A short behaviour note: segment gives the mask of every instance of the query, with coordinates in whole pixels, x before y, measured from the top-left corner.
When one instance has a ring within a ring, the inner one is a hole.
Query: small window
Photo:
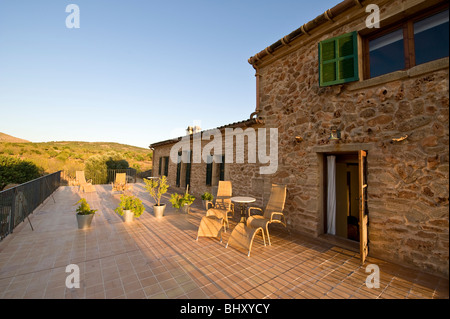
[[[407,19],[396,25],[392,25],[387,28],[369,36],[365,40],[365,48],[366,60],[364,64],[364,72],[365,78],[370,78],[400,70],[408,69],[421,64],[449,56],[449,9],[435,13],[423,13],[417,16]]]
[[[206,166],[206,185],[209,186],[217,186],[219,182],[224,180],[225,162],[225,156],[221,155],[208,155]]]
[[[424,63],[449,56],[449,10],[440,13],[416,22],[414,24],[415,59],[416,65]]]
[[[160,176],[163,175],[168,176],[169,158],[168,156],[164,157],[160,157],[159,162],[159,169],[158,171]]]
[[[357,36],[357,32],[352,32],[331,39],[325,40],[319,43],[319,78],[320,86],[325,86],[344,83],[358,80],[358,59]]]
[[[189,151],[180,152],[182,151],[178,152],[177,166],[176,185],[178,187],[185,187],[190,184],[191,162],[191,152]]]
[[[403,29],[399,29],[375,39],[369,42],[370,51],[370,77],[375,77],[384,74],[404,69],[405,67]]]

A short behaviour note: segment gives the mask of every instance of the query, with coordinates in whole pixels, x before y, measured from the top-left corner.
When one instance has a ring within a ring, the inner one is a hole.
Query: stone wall
[[[262,207],[267,201],[270,190],[270,186],[260,174],[259,169],[258,157],[256,163],[248,163],[248,139],[244,137],[244,163],[236,163],[236,153],[237,149],[235,145],[232,146],[233,159],[226,158],[224,179],[232,182],[233,196],[251,196],[256,199],[255,206]],[[201,163],[191,163],[190,186],[189,192],[201,201],[201,195],[206,192],[214,194],[217,192],[217,186],[210,186],[206,185],[206,164],[202,159]],[[154,156],[154,175],[158,177],[159,163],[159,157],[169,156],[172,147],[176,147],[176,143],[171,143],[164,145],[155,147]],[[176,187],[176,176],[177,164],[169,160],[168,179],[168,183],[174,191],[182,192],[186,189]],[[222,152],[226,152],[225,143],[225,131],[222,129]],[[202,140],[202,150],[211,141],[207,140]],[[250,129],[257,130],[264,127],[261,125],[253,125]],[[243,134],[247,128],[243,128]]]
[[[369,255],[389,260],[443,275],[448,277],[449,237],[448,207],[449,189],[449,81],[448,58],[389,75],[378,83],[368,80],[365,87],[364,82],[326,87],[319,87],[318,68],[318,42],[334,36],[364,28],[363,19],[353,19],[349,15],[347,24],[330,25],[328,30],[321,30],[321,35],[309,39],[295,50],[267,63],[262,62],[260,69],[260,117],[265,120],[266,127],[279,128],[279,170],[269,178],[270,182],[288,184],[288,195],[286,211],[292,229],[314,237],[324,233],[323,220],[322,155],[327,152],[336,152],[347,149],[362,149],[368,152]],[[382,7],[382,12],[392,12],[408,5],[408,1],[391,1]],[[336,142],[328,140],[332,125],[339,127],[342,133],[342,139]],[[304,140],[299,143],[294,139],[299,135]]]

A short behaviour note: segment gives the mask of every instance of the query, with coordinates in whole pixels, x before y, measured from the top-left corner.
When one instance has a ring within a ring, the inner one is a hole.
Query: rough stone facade
[[[263,120],[265,128],[278,128],[278,171],[271,175],[259,175],[260,164],[226,164],[225,180],[232,180],[234,195],[255,197],[260,208],[267,201],[271,183],[286,183],[288,190],[285,213],[291,230],[313,237],[324,235],[324,155],[367,150],[368,185],[369,255],[448,277],[449,265],[449,60],[445,58],[369,80],[325,87],[319,87],[318,42],[352,31],[364,32],[365,7],[356,7],[282,50],[257,63],[259,76],[259,118]],[[380,6],[382,15],[391,21],[403,13],[439,1],[372,1]],[[205,185],[206,163],[192,165],[191,178],[191,191],[198,196],[213,189]],[[156,147],[154,173],[158,171],[158,157],[168,155],[173,144]],[[329,141],[331,126],[339,127],[342,135],[339,141]],[[170,162],[168,178],[171,185],[175,185],[176,164]]]
[[[348,23],[333,27],[332,23],[316,37],[312,36],[296,50],[260,67],[260,117],[264,119],[266,126],[278,128],[279,136],[279,169],[271,178],[272,182],[288,184],[289,193],[286,209],[292,228],[312,236],[323,234],[321,162],[321,155],[327,152],[367,150],[369,230],[369,255],[375,256],[448,276],[449,264],[449,214],[448,209],[449,187],[449,71],[447,58],[385,76],[376,82],[370,80],[349,84],[319,87],[318,58],[318,42],[347,32],[364,30],[363,19],[353,19],[349,12]],[[385,12],[393,12],[408,5],[408,1],[391,1],[380,8]],[[342,131],[342,139],[336,142],[329,140],[331,126],[337,126]],[[298,144],[295,140],[296,135],[304,140]],[[362,8],[353,12],[358,17]]]
[[[248,139],[244,137],[244,163],[236,163],[236,148],[234,144],[232,147],[233,159],[226,159],[225,167],[224,180],[232,180],[233,196],[252,196],[257,200],[254,205],[261,207],[265,203],[264,198],[270,191],[270,186],[259,174],[260,163],[248,163]],[[201,200],[201,195],[206,192],[214,194],[217,192],[217,186],[212,186],[206,185],[206,162],[202,160],[201,163],[192,163],[191,167],[189,193],[193,194],[199,200]],[[177,147],[176,142],[170,142],[159,146],[155,146],[154,155],[154,166],[153,171],[155,176],[158,176],[159,168],[159,157],[170,156],[170,152],[173,147]],[[169,160],[169,164],[167,180],[171,188],[180,193],[185,191],[184,185],[180,185],[180,187],[176,187],[177,163],[173,162]],[[226,151],[225,136],[225,131],[221,130],[222,138],[222,152],[224,155]],[[256,124],[250,125],[250,128],[256,131],[264,126]],[[213,140],[202,140],[202,149]],[[244,133],[247,128],[242,128]],[[191,150],[193,148],[191,138]]]

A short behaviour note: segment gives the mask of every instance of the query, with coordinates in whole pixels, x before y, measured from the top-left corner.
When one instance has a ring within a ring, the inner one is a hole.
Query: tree
[[[21,160],[13,157],[5,156],[0,156],[0,190],[4,188],[7,185],[12,183],[17,184],[21,184],[37,178],[41,176],[42,169],[30,161]]]
[[[125,160],[121,154],[113,151],[112,151],[102,155],[95,155],[86,160],[85,165],[85,170],[86,178],[91,179],[97,184],[104,184],[108,183],[108,169],[125,169],[129,167],[129,163]]]

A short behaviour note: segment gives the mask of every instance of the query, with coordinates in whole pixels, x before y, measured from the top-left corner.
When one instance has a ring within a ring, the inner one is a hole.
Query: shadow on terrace
[[[339,298],[391,298],[448,298],[448,280],[412,270],[369,257],[365,266],[360,265],[358,253],[326,244],[289,232],[282,228],[273,227],[271,234],[272,245],[264,247],[261,236],[255,239],[250,257],[244,252],[231,247],[225,248],[231,231],[239,219],[237,212],[230,223],[230,229],[224,234],[222,243],[217,239],[201,237],[196,241],[198,225],[205,211],[201,206],[201,199],[196,199],[189,214],[178,213],[169,202],[170,192],[163,197],[162,202],[167,204],[165,217],[158,219],[153,216],[153,202],[141,183],[135,183],[131,192],[141,199],[146,208],[145,212],[131,223],[126,223],[113,210],[118,205],[120,194],[111,193],[111,185],[95,185],[95,192],[79,194],[76,186],[62,186],[30,215],[30,221],[24,221],[10,234],[0,242],[0,298],[239,298]],[[75,215],[76,203],[80,197],[86,198],[91,208],[98,209],[90,229],[78,230]],[[366,264],[377,264],[380,269],[380,288],[370,288],[366,286]],[[66,288],[66,266],[76,264],[80,270],[80,288]]]

